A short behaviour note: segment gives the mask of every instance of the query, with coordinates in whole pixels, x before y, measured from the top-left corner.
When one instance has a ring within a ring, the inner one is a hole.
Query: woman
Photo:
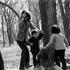
[[[18,26],[19,30],[17,36],[17,38],[16,39],[18,44],[22,50],[21,57],[20,66],[20,70],[24,69],[24,66],[26,68],[30,67],[29,62],[29,51],[26,45],[27,44],[26,41],[28,33],[29,27],[33,29],[36,28],[31,24],[30,20],[31,18],[30,14],[25,11],[22,11],[20,20]]]
[[[60,66],[60,60],[62,63],[62,69],[66,70],[66,66],[65,55],[65,50],[67,46],[68,48],[68,42],[64,35],[61,33],[59,27],[56,25],[55,24],[52,28],[52,34],[49,42],[46,46],[46,47],[52,45],[50,44],[54,44],[54,55],[55,61],[58,66]]]

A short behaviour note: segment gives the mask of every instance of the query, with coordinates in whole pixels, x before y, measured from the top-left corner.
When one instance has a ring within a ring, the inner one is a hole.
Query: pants
[[[36,58],[39,51],[39,49],[37,52],[33,52],[32,50],[33,60],[34,68],[37,64],[40,65],[40,63],[39,59]]]
[[[65,54],[65,50],[55,50],[54,57],[55,57],[55,61],[58,66],[60,66],[60,60],[62,63],[62,68],[65,69],[66,67]]]
[[[29,66],[29,51],[27,47],[26,46],[24,41],[17,41],[18,44],[22,50],[20,63],[20,70],[24,69],[24,66],[25,68],[28,64]]]

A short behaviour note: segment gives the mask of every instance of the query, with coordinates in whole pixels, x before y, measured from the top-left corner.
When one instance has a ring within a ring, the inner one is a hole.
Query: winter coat
[[[46,46],[47,47],[49,45],[53,44],[54,39],[55,40],[55,44],[54,49],[57,50],[61,50],[66,49],[66,45],[67,46],[64,41],[66,41],[68,45],[68,42],[63,34],[59,33],[60,34],[52,34],[52,35],[49,42]]]
[[[29,27],[33,29],[34,29],[34,28],[31,23],[32,22],[28,21],[25,22],[23,18],[21,18],[18,25],[19,30],[17,36],[17,40],[22,41],[25,39],[26,41],[28,32]]]
[[[43,34],[41,32],[37,38],[36,38],[32,36],[28,41],[28,43],[32,43],[34,45],[30,45],[31,47],[31,51],[33,54],[37,54],[38,53],[40,49],[39,48],[39,41],[43,36]]]

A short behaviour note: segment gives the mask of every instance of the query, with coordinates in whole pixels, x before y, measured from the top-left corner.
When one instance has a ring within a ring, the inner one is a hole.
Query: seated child
[[[31,50],[33,57],[33,63],[35,68],[39,63],[40,65],[39,60],[36,59],[36,57],[40,49],[39,48],[39,41],[43,36],[43,34],[40,30],[37,34],[37,31],[32,31],[31,33],[32,37],[28,40],[28,44],[31,46]]]

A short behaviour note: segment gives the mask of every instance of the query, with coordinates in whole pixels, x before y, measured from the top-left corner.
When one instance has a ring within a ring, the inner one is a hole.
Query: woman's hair
[[[24,10],[23,10],[21,14],[21,15],[27,12]]]
[[[52,30],[51,28],[52,33],[59,34],[60,32],[60,31],[59,27],[53,26],[52,25]]]
[[[30,14],[24,10],[23,10],[21,14],[21,19],[22,17],[22,16],[25,12],[26,14],[26,18],[29,18],[27,20],[29,21],[31,18]]]
[[[31,18],[30,14],[27,12],[26,14],[26,18],[27,16],[29,21]]]

